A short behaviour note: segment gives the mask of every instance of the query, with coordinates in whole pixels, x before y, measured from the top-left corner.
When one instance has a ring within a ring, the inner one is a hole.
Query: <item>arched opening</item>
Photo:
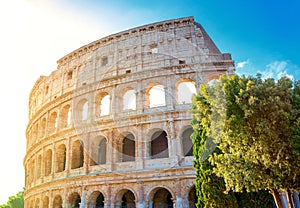
[[[87,100],[88,99],[83,99],[81,100],[80,100],[76,106],[76,108],[74,112],[75,114],[76,121],[78,121],[78,123],[83,122],[81,121],[86,121],[88,118],[88,112],[89,114],[88,109],[89,104]],[[70,119],[70,114],[69,117],[68,119]]]
[[[86,121],[88,118],[88,102],[87,101],[83,104],[82,109],[81,115],[82,121]]]
[[[104,196],[101,192],[97,191],[96,191],[92,193],[90,198],[89,202],[91,206],[91,207],[100,208],[104,208]]]
[[[131,134],[126,135],[123,140],[122,147],[122,162],[133,161],[135,161],[135,140],[134,135],[130,133]]]
[[[31,184],[35,179],[35,162],[34,158],[31,162],[30,170],[31,176],[30,175]]]
[[[215,85],[216,83],[220,82],[218,77],[214,77],[210,79],[209,80],[207,83],[209,86]]]
[[[108,93],[104,92],[102,93],[98,96],[98,100],[99,106],[98,108],[99,114],[97,115],[101,116],[105,116],[110,114],[110,95]]]
[[[165,98],[165,89],[163,85],[157,84],[155,85],[154,85],[147,90],[147,104],[150,108],[155,107],[164,106],[166,105]]]
[[[42,157],[43,156],[39,155],[37,161],[37,166],[36,173],[37,179],[41,178],[41,173],[42,161]]]
[[[79,140],[78,140],[74,142],[72,146],[72,154],[71,169],[75,169],[78,168],[83,167],[84,159],[83,145],[81,141]]]
[[[100,142],[98,148],[98,164],[105,164],[106,162],[106,150],[107,142],[105,138],[103,138]]]
[[[39,125],[37,124],[35,126],[34,124],[33,130],[33,134],[32,136],[33,138],[32,137],[33,141],[37,141],[39,136],[38,132],[39,134]]]
[[[77,192],[73,192],[75,193],[72,193],[69,199],[70,204],[72,208],[79,208],[80,206],[81,200],[80,196]]]
[[[192,132],[193,134],[193,130],[191,127],[187,129],[182,133],[182,143],[183,155],[186,156],[192,156],[193,154],[193,144],[191,138],[190,139]]]
[[[60,144],[62,145],[59,145],[56,151],[56,172],[61,172],[65,170],[66,162],[66,146],[64,144]]]
[[[90,165],[105,164],[106,162],[106,150],[107,142],[105,137],[100,137],[102,136],[95,138],[91,145],[90,158]]]
[[[62,128],[66,128],[70,126],[71,116],[71,110],[70,105],[67,105],[63,107],[61,112],[60,115],[60,120],[61,124],[60,127]]]
[[[40,135],[42,139],[45,135],[46,129],[46,118],[43,118],[41,122],[41,126]]]
[[[193,186],[189,192],[188,196],[189,208],[196,208],[196,205],[198,200],[197,198],[195,186]]]
[[[154,193],[152,202],[153,202],[152,208],[173,208],[172,196],[170,192],[166,189],[164,188],[160,188]]]
[[[45,176],[46,176],[50,175],[52,171],[52,151],[49,149],[48,149],[45,154],[45,172],[44,170]]]
[[[60,195],[56,195],[54,198],[53,203],[53,208],[63,208],[62,197]]]
[[[47,196],[46,195],[43,199],[43,203],[42,207],[45,208],[49,208],[49,197]]]
[[[178,104],[185,104],[192,103],[192,96],[196,94],[196,88],[194,82],[190,80],[186,80],[186,79],[184,80],[178,84],[177,89],[177,100]]]
[[[151,153],[151,157],[152,159],[161,158],[165,158],[169,157],[168,148],[168,141],[166,132],[162,130],[158,131],[157,131],[152,135],[151,140],[151,148],[150,146]]]
[[[123,98],[123,110],[136,110],[136,94],[135,90],[128,90],[124,93]]]
[[[119,203],[119,207],[120,206],[123,208],[133,208],[137,207],[135,205],[135,197],[131,190],[126,189],[124,190],[123,190],[118,194],[118,198],[117,199]]]
[[[49,124],[49,133],[52,133],[56,131],[57,127],[57,114],[58,113],[54,112],[50,115]]]
[[[39,208],[40,206],[40,199],[38,198],[35,203],[35,208]]]

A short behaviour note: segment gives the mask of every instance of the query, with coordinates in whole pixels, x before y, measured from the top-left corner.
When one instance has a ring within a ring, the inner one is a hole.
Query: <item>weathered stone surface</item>
[[[193,207],[195,175],[190,154],[191,143],[188,137],[191,133],[190,116],[191,103],[184,96],[193,92],[180,89],[182,85],[192,85],[196,87],[221,75],[233,73],[234,65],[229,54],[221,54],[200,24],[194,22],[193,16],[150,24],[111,35],[81,47],[59,60],[57,70],[53,71],[50,76],[41,76],[32,89],[29,100],[29,121],[26,132],[27,140],[27,150],[24,162],[26,176],[25,207],[80,207],[108,207],[119,207],[125,204],[129,207],[157,207],[163,204],[173,203],[174,207]]]

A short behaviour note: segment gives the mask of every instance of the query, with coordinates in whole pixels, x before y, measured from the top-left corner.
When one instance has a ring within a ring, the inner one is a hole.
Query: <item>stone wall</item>
[[[229,54],[222,54],[200,25],[194,21],[193,17],[187,17],[147,25],[135,28],[106,37],[75,50],[59,60],[57,70],[53,71],[50,76],[42,76],[35,84],[29,97],[29,121],[26,132],[27,140],[27,150],[24,162],[26,176],[25,207],[116,207],[124,206],[131,207],[156,207],[172,204],[176,207],[194,207],[195,193],[195,174],[192,164],[190,133],[192,132],[190,124],[191,97],[200,84],[207,83],[223,74],[233,74],[234,64]]]

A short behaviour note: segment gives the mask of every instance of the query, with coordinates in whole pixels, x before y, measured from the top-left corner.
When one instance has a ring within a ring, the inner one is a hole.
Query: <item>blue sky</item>
[[[259,0],[245,1],[236,0],[222,1],[218,0],[212,1],[197,0],[193,1],[162,1],[158,0],[150,1],[115,1],[111,3],[107,1],[95,1],[89,0],[82,4],[82,1],[72,1],[72,9],[78,10],[82,10],[90,15],[90,17],[102,17],[97,24],[105,24],[105,19],[112,24],[108,29],[113,32],[115,32],[132,27],[158,21],[180,17],[189,16],[194,16],[196,21],[203,25],[203,26],[222,52],[230,52],[237,65],[237,73],[242,74],[255,74],[259,72],[275,76],[278,73],[283,71],[292,76],[296,79],[300,79],[300,57],[298,51],[300,44],[298,37],[300,37],[300,16],[298,11],[300,4],[298,0],[281,1],[277,0],[272,0],[257,1]],[[105,11],[98,11],[105,7]],[[66,5],[71,6],[67,2]]]
[[[6,202],[8,196],[16,194],[24,185],[23,159],[25,152],[25,131],[28,120],[27,115],[28,96],[32,87],[40,75],[49,75],[56,67],[56,61],[63,56],[84,45],[108,35],[138,26],[164,20],[189,16],[194,16],[195,20],[202,25],[218,47],[224,53],[231,53],[237,67],[237,74],[255,75],[258,71],[266,77],[271,76],[275,78],[279,75],[287,75],[300,80],[300,59],[298,51],[300,47],[300,16],[298,11],[300,7],[300,0],[294,0],[281,1],[275,0],[253,0],[249,1],[233,0],[194,0],[153,0],[149,1],[135,0],[109,0],[12,0],[0,2],[0,21],[1,29],[0,42],[1,48],[0,53],[1,61],[0,92],[2,96],[2,102],[0,102],[0,112],[2,117],[0,155],[0,165],[9,171],[0,171],[0,204]]]

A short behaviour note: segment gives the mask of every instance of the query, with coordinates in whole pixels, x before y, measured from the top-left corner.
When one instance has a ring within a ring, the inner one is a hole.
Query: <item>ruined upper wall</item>
[[[75,89],[95,83],[104,83],[103,81],[130,74],[137,74],[156,69],[161,69],[173,67],[187,67],[199,72],[216,69],[227,70],[229,67],[223,64],[228,62],[230,66],[234,66],[230,54],[222,54],[207,34],[200,24],[196,23],[193,17],[182,18],[164,21],[138,27],[105,37],[79,48],[58,60],[57,70],[53,71],[50,75],[41,77],[36,83],[31,91],[29,105],[29,117],[51,101],[71,92]]]

